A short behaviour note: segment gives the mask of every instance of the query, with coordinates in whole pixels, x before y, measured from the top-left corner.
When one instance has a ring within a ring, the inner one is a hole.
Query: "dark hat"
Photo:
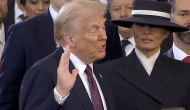
[[[132,16],[130,18],[126,18],[117,20],[112,20],[113,23],[120,26],[124,27],[131,28],[132,24],[135,23],[139,23],[151,25],[160,26],[166,27],[169,31],[173,32],[177,32],[188,31],[189,29],[185,27],[179,25],[172,22],[170,22],[171,5],[167,3],[163,2],[155,1],[141,1],[137,0],[139,1],[134,1],[133,3]]]

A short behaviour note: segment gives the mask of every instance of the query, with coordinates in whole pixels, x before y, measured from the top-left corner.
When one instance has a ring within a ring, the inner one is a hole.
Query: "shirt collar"
[[[5,35],[4,26],[2,22],[2,28],[0,30],[0,40],[3,45],[5,44]]]
[[[153,61],[155,61],[158,57],[160,53],[160,49],[153,55],[149,58],[146,57],[139,49],[135,47],[135,51],[137,55],[138,58],[141,59]]]
[[[99,0],[100,2],[107,5],[107,0]]]
[[[160,53],[160,49],[153,55],[149,58],[146,57],[139,49],[135,48],[135,51],[138,58],[145,69],[149,75],[150,75],[156,60],[158,57]]]
[[[19,9],[18,5],[16,1],[16,0],[15,1],[14,9],[15,13],[15,19],[17,19],[22,13],[23,15],[23,11]]]
[[[86,65],[83,61],[82,61],[75,55],[71,52],[70,57],[71,62],[72,62],[75,67],[75,68],[79,70],[79,74],[80,76],[85,74],[84,73],[84,72],[87,66]],[[89,64],[90,68],[91,67],[93,73],[93,63]],[[65,47],[62,48],[65,50]]]
[[[179,49],[178,47],[175,46],[175,44],[173,43],[173,54],[174,54],[174,59],[176,59],[182,61],[184,58],[188,56],[186,53]],[[189,55],[190,56],[190,55]]]
[[[51,3],[49,7],[50,14],[54,22],[58,14],[58,12],[57,12],[52,8]]]
[[[134,36],[130,37],[129,39],[127,39],[131,44],[135,45]],[[122,41],[124,39],[119,33],[120,41]]]

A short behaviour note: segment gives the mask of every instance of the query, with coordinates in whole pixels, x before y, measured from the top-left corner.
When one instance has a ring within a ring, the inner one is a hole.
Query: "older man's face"
[[[133,0],[111,0],[109,12],[110,12],[111,18],[113,20],[118,19],[127,18],[131,17],[132,10],[132,6]],[[120,34],[120,32],[125,33],[129,33],[132,31],[128,28],[126,28],[118,26],[118,30]]]
[[[85,62],[93,62],[100,59],[104,58],[106,53],[105,54],[106,43],[107,35],[106,37],[105,27],[104,25],[105,19],[102,15],[101,13],[92,14],[94,15],[87,17],[86,19],[82,19],[85,21],[80,22],[79,20],[78,24],[79,22],[79,28],[77,32],[75,34],[73,38],[74,44],[75,42],[75,47],[72,49],[74,50],[73,53],[79,57],[79,58]]]
[[[8,12],[6,11],[8,11],[7,8],[7,0],[0,0],[0,23],[2,23],[6,18]]]
[[[175,7],[173,12],[172,15],[172,20],[173,22],[178,24],[189,28],[190,29],[190,0],[175,0],[175,4],[174,8]],[[189,31],[183,32],[177,32],[175,33],[178,38],[185,43],[190,44],[190,30]]]

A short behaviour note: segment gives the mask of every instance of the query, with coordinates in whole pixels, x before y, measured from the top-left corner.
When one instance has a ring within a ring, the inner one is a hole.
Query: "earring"
[[[23,11],[24,18],[25,17],[27,17],[27,15],[26,11]]]

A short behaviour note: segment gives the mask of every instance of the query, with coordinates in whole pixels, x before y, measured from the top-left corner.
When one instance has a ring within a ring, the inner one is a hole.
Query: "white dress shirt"
[[[99,0],[100,2],[107,5],[107,0]]]
[[[50,14],[53,20],[53,22],[54,22],[58,14],[58,12],[57,12],[52,8],[51,3],[49,7]]]
[[[76,56],[72,53],[70,55],[70,59],[71,61],[75,67],[75,68],[79,70],[79,73],[78,73],[82,81],[87,92],[89,97],[91,100],[92,102],[90,88],[87,76],[85,72],[84,72],[86,68],[87,67],[85,63],[83,62]],[[93,76],[97,85],[100,95],[104,109],[105,110],[107,110],[107,108],[104,96],[101,89],[96,77],[95,76],[94,72],[93,71],[93,63],[89,64],[89,65],[92,69]],[[63,99],[62,98],[59,94],[56,90],[55,88],[54,90],[54,96],[55,100],[60,104],[63,104],[66,99],[67,99],[68,95],[65,97]],[[57,101],[58,99],[60,102]],[[64,50],[66,49],[64,48],[63,48]],[[62,99],[62,102],[61,100]]]
[[[135,48],[135,51],[138,58],[147,72],[149,76],[150,76],[155,63],[155,62],[159,55],[160,53],[160,48],[159,50],[159,51],[158,51],[153,55],[149,58],[146,57],[139,49]]]
[[[127,40],[131,43],[126,46],[125,47],[126,56],[128,56],[132,51],[135,47],[135,44],[134,37],[130,37],[132,38],[126,39]],[[119,33],[119,35],[121,43],[123,39],[124,39]]]
[[[19,17],[19,16],[24,13],[23,12],[23,11],[19,9],[18,5],[16,1],[16,0],[15,1],[14,9],[15,13],[15,23],[17,23],[21,21],[23,20]]]
[[[0,58],[1,58],[3,50],[5,43],[5,35],[4,26],[2,22],[2,28],[0,30]]]
[[[187,54],[181,50],[177,47],[176,47],[174,43],[173,44],[173,48],[172,46],[173,49],[174,59],[182,61],[185,57],[190,56],[190,55]]]

